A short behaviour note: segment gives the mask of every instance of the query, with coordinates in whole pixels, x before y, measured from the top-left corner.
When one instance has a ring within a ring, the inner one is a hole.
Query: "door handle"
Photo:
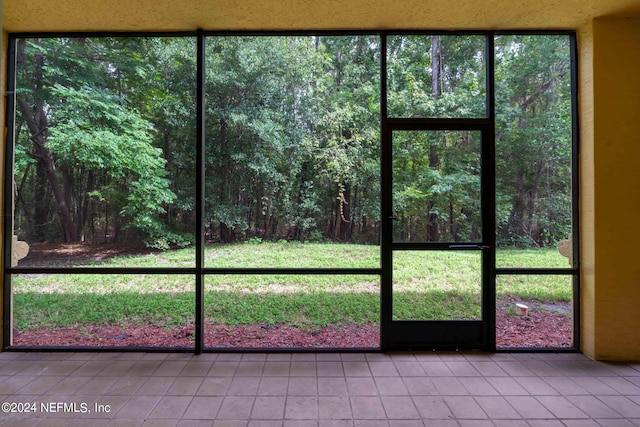
[[[492,248],[490,247],[492,246],[473,244],[450,244],[448,249],[458,249],[463,250],[465,249],[470,250],[475,249],[484,250]]]

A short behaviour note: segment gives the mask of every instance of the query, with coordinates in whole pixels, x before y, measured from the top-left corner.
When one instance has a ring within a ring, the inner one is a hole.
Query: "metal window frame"
[[[208,31],[200,29],[195,31],[169,32],[68,32],[14,33],[9,35],[7,70],[7,91],[4,185],[4,240],[3,335],[4,351],[116,351],[193,352],[198,355],[204,351],[258,351],[262,352],[285,351],[387,351],[388,334],[382,319],[388,316],[384,312],[391,302],[390,276],[392,267],[391,257],[385,255],[385,251],[391,251],[390,235],[385,238],[386,229],[382,226],[380,238],[380,265],[375,268],[208,268],[204,262],[205,136],[205,46],[207,36],[304,36],[308,35],[333,36],[367,35],[380,37],[380,138],[389,126],[411,127],[413,123],[448,129],[476,125],[489,126],[489,156],[495,156],[495,118],[494,45],[495,37],[501,35],[564,35],[570,37],[571,57],[572,149],[572,201],[574,266],[565,269],[495,268],[495,247],[483,254],[483,286],[489,286],[488,301],[483,302],[483,336],[482,349],[489,351],[578,351],[580,339],[579,226],[579,156],[577,86],[577,44],[575,31],[536,30],[508,31],[467,30],[463,31],[435,30],[393,30],[324,31],[304,30],[276,31]],[[195,37],[197,42],[196,101],[196,157],[196,185],[195,266],[183,268],[106,268],[102,267],[54,268],[11,267],[11,256],[13,229],[13,170],[15,123],[16,45],[17,39],[34,37]],[[196,305],[195,312],[195,342],[193,348],[133,347],[52,346],[25,347],[9,345],[12,320],[12,274],[149,274],[194,275]],[[291,348],[204,348],[204,276],[221,274],[265,275],[274,274],[319,275],[376,275],[380,277],[381,327],[379,349],[314,348],[310,349]],[[388,35],[480,35],[486,37],[487,96],[486,103],[487,117],[474,119],[401,119],[388,117],[386,70],[387,66],[387,39]],[[497,275],[571,275],[573,286],[573,312],[574,348],[496,349],[495,336],[495,282]],[[482,224],[495,242],[495,197],[483,197],[483,204],[489,211],[490,224]],[[380,216],[384,219],[385,205],[383,200],[384,188],[392,182],[381,162],[380,178],[381,192]],[[495,194],[495,163],[486,179],[490,179],[491,194]],[[380,152],[382,158],[389,158],[391,147],[385,147],[381,140]]]

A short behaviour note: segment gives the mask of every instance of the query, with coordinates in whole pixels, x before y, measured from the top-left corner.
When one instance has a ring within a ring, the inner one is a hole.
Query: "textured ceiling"
[[[344,29],[391,29],[395,28],[418,29],[578,29],[595,18],[608,17],[613,18],[640,17],[640,0],[375,0],[214,0],[3,0],[3,29],[10,32],[39,31],[171,31],[203,29],[212,30]]]

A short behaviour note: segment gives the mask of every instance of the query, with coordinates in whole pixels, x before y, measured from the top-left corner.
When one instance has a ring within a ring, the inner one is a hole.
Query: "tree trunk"
[[[220,171],[221,183],[219,196],[221,205],[229,203],[228,191],[228,187],[230,171],[229,163],[227,152],[227,124],[225,120],[221,118],[219,135],[220,151]],[[234,239],[234,234],[232,229],[222,220],[220,222],[220,240],[224,243],[231,243]]]
[[[63,231],[65,242],[73,242],[77,241],[77,236],[64,189],[60,184],[57,177],[54,156],[50,149],[46,147],[46,136],[47,130],[45,114],[41,107],[37,107],[39,111],[35,113],[41,120],[37,120],[26,102],[23,98],[18,98],[18,105],[27,123],[34,146],[34,151],[33,155],[37,160],[42,168],[47,179],[50,184],[56,202],[58,213]]]
[[[67,196],[57,180],[54,156],[50,149],[46,147],[46,141],[48,129],[47,124],[47,120],[43,102],[36,100],[35,110],[35,114],[23,97],[17,96],[17,102],[29,130],[34,147],[33,157],[38,161],[39,170],[43,171],[51,187],[56,203],[64,236],[65,242],[70,242],[77,241],[77,237],[67,201]],[[36,90],[41,90],[44,78],[42,72],[44,65],[44,60],[42,55],[37,55],[36,60],[34,76],[36,81]],[[23,64],[26,62],[24,40],[18,44],[18,64]],[[35,226],[43,224],[40,223]]]
[[[432,82],[432,93],[435,100],[439,99],[441,95],[440,75],[441,61],[441,51],[440,36],[432,36]],[[439,223],[438,215],[431,212],[435,206],[435,202],[431,199],[428,203],[428,210],[427,239],[431,242],[436,242],[440,240]],[[429,149],[429,169],[440,169],[440,162],[437,150],[437,145],[431,142]]]

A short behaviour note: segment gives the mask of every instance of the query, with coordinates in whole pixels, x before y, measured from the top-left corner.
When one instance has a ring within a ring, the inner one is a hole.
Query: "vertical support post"
[[[496,240],[495,205],[496,188],[495,175],[495,52],[495,33],[489,33],[485,36],[486,56],[486,101],[487,115],[489,119],[488,135],[483,132],[482,151],[482,184],[483,238],[486,248],[482,252],[482,270],[483,302],[482,306],[483,330],[483,341],[482,346],[484,351],[495,351],[496,347]]]
[[[5,102],[5,125],[3,131],[3,135],[5,143],[4,162],[4,184],[3,211],[4,215],[3,234],[3,245],[4,253],[3,262],[2,307],[3,328],[2,335],[2,348],[10,347],[12,340],[12,284],[11,275],[3,272],[12,266],[12,253],[14,190],[13,169],[15,122],[15,86],[16,64],[16,38],[10,37],[9,42],[6,95]]]
[[[196,124],[197,128],[196,165],[196,228],[195,232],[196,252],[196,273],[195,282],[196,286],[195,299],[195,347],[194,351],[196,355],[201,354],[204,346],[204,279],[203,275],[204,261],[204,230],[205,164],[205,61],[206,57],[205,48],[205,36],[202,30],[197,31],[197,55],[196,88],[197,92],[196,99]]]
[[[380,336],[381,348],[384,352],[389,349],[389,332],[392,316],[392,252],[391,248],[392,238],[392,228],[391,172],[392,167],[391,160],[391,136],[388,125],[387,82],[387,34],[383,32],[380,35],[380,101],[381,141],[380,152],[381,160],[380,165],[381,211],[381,281],[380,285],[381,299],[381,332]]]
[[[578,66],[577,39],[575,34],[570,34],[571,88],[572,152],[572,238],[573,264],[570,266],[577,271],[572,277],[572,297],[573,319],[573,347],[579,349],[581,337],[580,330],[581,319],[580,288],[580,244],[579,191],[580,181],[578,172],[580,167],[579,160],[579,131],[579,114],[577,98],[578,89],[577,85],[578,79]]]

